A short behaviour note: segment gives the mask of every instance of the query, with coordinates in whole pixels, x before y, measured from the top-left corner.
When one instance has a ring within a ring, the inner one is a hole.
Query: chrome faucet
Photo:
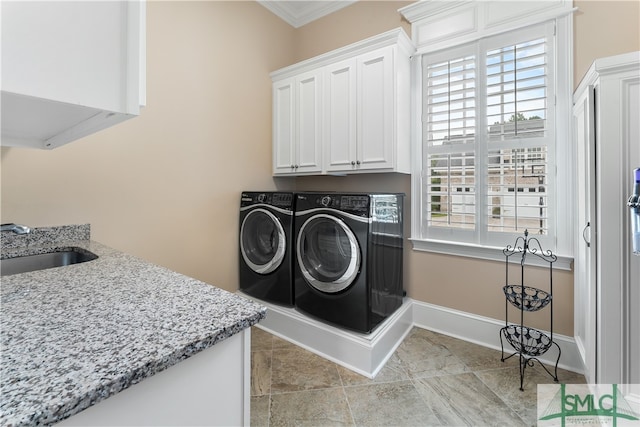
[[[27,234],[31,232],[30,228],[26,226],[12,223],[7,223],[9,224],[2,224],[0,227],[1,227],[0,231],[4,232],[5,231],[11,231],[15,233],[16,234]]]

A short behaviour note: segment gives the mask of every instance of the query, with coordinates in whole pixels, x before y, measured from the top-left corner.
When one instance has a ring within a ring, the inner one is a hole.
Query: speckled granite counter
[[[255,324],[265,316],[265,308],[239,296],[144,261],[89,240],[89,227],[84,226],[49,229],[36,229],[31,235],[19,236],[2,232],[2,258],[45,252],[44,248],[74,246],[85,248],[99,256],[96,260],[80,264],[1,277],[1,339],[0,374],[1,378],[0,425],[51,424],[66,418]]]

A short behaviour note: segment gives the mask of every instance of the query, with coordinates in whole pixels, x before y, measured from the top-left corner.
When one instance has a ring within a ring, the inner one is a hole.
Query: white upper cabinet
[[[409,146],[403,147],[403,143],[409,144],[408,138],[398,145],[393,133],[396,128],[394,78],[394,47],[388,46],[326,67],[327,97],[325,112],[325,164],[327,172],[343,172],[387,170],[392,171],[408,172],[409,164],[396,163],[396,147],[409,150]]]
[[[356,87],[357,61],[354,57],[326,67],[325,73],[326,91],[326,100],[324,120],[325,134],[325,151],[327,155],[327,170],[349,170],[356,167],[356,143],[357,91]]]
[[[145,101],[145,3],[141,1],[111,1],[99,2],[63,1],[19,2],[1,2],[2,95],[2,145],[52,149],[138,115]]]
[[[317,173],[321,171],[321,144],[322,74],[316,70],[305,73],[276,82],[273,86],[273,140],[279,142],[273,146],[273,174],[306,174]]]
[[[275,72],[271,74],[274,84],[274,132],[273,136],[274,174],[320,174],[372,172],[395,172],[410,173],[410,56],[415,49],[402,29],[396,29]],[[282,88],[310,74],[323,77],[315,93],[319,97],[303,101],[299,100],[300,83],[293,92],[293,100],[281,94]],[[322,160],[312,168],[302,169],[299,154],[297,161],[293,154],[297,151],[289,147],[306,147],[310,159]],[[283,114],[291,105],[295,109],[289,114],[296,127],[308,128],[306,132],[284,130]],[[307,122],[301,121],[300,117],[308,117]],[[312,133],[310,122],[314,125]]]

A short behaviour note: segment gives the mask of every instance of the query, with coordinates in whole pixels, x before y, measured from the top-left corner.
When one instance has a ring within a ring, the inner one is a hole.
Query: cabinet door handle
[[[361,163],[358,159],[356,162],[357,165],[360,165]]]
[[[298,169],[299,165],[296,164],[295,167],[295,169]]]
[[[590,222],[587,222],[587,223],[583,229],[582,234],[583,239],[588,247],[590,247],[590,242],[587,240],[586,235],[587,228],[591,227],[590,226]]]
[[[351,165],[354,166],[355,166],[356,162],[355,164],[355,161],[351,161]]]

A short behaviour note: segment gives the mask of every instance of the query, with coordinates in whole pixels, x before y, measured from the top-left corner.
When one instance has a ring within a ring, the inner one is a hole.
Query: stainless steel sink
[[[99,257],[91,252],[78,247],[71,247],[48,253],[24,256],[0,260],[0,275],[4,276],[27,272],[65,266],[94,260]]]

